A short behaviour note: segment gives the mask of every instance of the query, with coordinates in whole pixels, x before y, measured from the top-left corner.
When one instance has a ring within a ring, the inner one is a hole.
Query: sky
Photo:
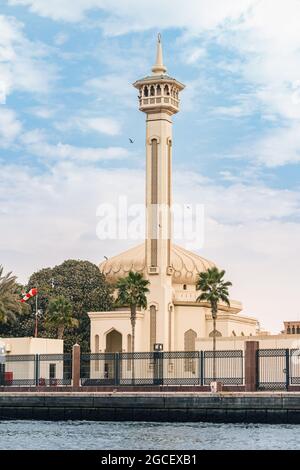
[[[196,251],[226,270],[226,277],[233,282],[232,297],[243,302],[245,314],[257,317],[263,327],[274,332],[280,331],[284,320],[300,320],[299,292],[300,268],[300,0],[292,0],[110,0],[0,0],[0,264],[17,275],[20,282],[26,282],[30,274],[44,267],[56,265],[66,259],[86,259],[96,263],[135,244],[134,240],[100,240],[97,236],[97,208],[104,203],[116,203],[121,194],[131,203],[144,200],[145,164],[145,116],[138,111],[137,92],[131,85],[135,80],[149,74],[155,58],[156,33],[162,33],[165,63],[169,74],[187,85],[181,95],[181,112],[174,117],[173,157],[174,201],[203,204],[205,213],[204,242]]]

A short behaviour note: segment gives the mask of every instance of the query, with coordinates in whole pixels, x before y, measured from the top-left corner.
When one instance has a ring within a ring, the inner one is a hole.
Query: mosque
[[[101,263],[99,267],[106,277],[107,281],[113,285],[121,278],[127,276],[130,270],[141,273],[150,281],[147,310],[138,310],[137,316],[135,340],[135,352],[153,351],[154,344],[161,344],[165,351],[192,351],[196,349],[197,339],[217,336],[226,338],[231,337],[255,336],[258,324],[256,319],[241,314],[242,304],[238,301],[230,299],[230,307],[220,303],[217,324],[217,330],[213,332],[212,319],[209,303],[195,301],[200,294],[195,287],[199,274],[216,265],[213,262],[172,243],[171,222],[172,188],[172,116],[179,111],[180,101],[179,94],[186,87],[177,80],[168,75],[163,60],[161,39],[158,35],[156,61],[152,69],[152,74],[135,82],[133,86],[138,90],[139,109],[146,114],[146,238],[144,243],[115,256]],[[91,325],[91,352],[131,352],[131,333],[130,312],[128,308],[117,308],[113,311],[101,312],[89,312]],[[167,207],[161,212],[158,207]]]

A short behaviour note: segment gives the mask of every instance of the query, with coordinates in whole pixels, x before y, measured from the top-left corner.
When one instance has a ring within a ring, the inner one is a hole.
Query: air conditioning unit
[[[155,274],[159,274],[159,267],[155,266],[152,266],[148,267],[148,274],[152,275]]]

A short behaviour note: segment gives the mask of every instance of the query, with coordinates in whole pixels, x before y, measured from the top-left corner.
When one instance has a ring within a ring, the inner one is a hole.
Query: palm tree
[[[217,267],[212,267],[205,272],[199,273],[199,278],[196,285],[196,289],[201,291],[201,294],[197,297],[197,302],[206,301],[210,304],[211,308],[213,323],[213,381],[217,380],[216,379],[216,331],[216,325],[218,310],[218,305],[221,301],[225,303],[230,306],[228,287],[232,285],[231,281],[225,282],[224,280],[225,270],[219,271]]]
[[[58,339],[63,339],[64,335],[65,328],[72,328],[78,326],[79,323],[77,319],[72,316],[73,310],[71,303],[63,296],[60,296],[49,301],[46,317],[46,327],[51,328],[55,328],[57,331],[57,335]]]
[[[10,322],[15,320],[17,314],[21,312],[22,308],[22,304],[18,300],[16,278],[16,276],[12,276],[12,273],[10,272],[5,275],[3,273],[3,266],[0,266],[0,323],[5,323]]]
[[[119,280],[116,286],[118,290],[118,294],[117,303],[123,306],[130,306],[130,318],[132,331],[131,342],[131,352],[134,353],[135,349],[135,330],[136,320],[137,306],[146,309],[147,307],[147,299],[146,295],[149,291],[148,286],[150,282],[144,278],[142,274],[130,271],[127,277],[123,278]],[[132,356],[132,379],[134,384],[134,364],[133,353]]]

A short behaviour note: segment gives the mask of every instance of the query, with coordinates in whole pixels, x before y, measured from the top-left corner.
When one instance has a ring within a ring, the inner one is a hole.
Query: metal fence
[[[72,358],[71,354],[50,354],[48,355],[8,355],[3,358],[0,368],[0,386],[48,386],[71,385],[72,377]]]
[[[213,379],[213,351],[167,352],[155,352],[117,353],[104,353],[82,354],[80,362],[80,377],[82,386],[94,386],[109,385],[114,386],[139,385],[143,386],[156,385],[209,385]],[[72,354],[50,354],[48,355],[8,355],[0,357],[0,386],[68,386],[72,384]],[[257,354],[257,390],[287,390],[292,386],[300,386],[300,349],[258,349]],[[225,385],[244,385],[244,354],[242,350],[224,351],[217,350],[215,354],[216,368],[216,380],[221,382]]]
[[[83,354],[81,358],[81,382],[82,386],[115,385],[207,385],[212,381],[213,351],[192,351],[190,352],[157,352],[123,353],[105,353]],[[223,384],[242,385],[244,382],[243,351],[217,351],[215,356],[217,377]]]
[[[257,388],[260,390],[287,390],[290,385],[295,385],[300,384],[300,351],[297,349],[259,349],[257,352],[257,361],[258,379]]]

